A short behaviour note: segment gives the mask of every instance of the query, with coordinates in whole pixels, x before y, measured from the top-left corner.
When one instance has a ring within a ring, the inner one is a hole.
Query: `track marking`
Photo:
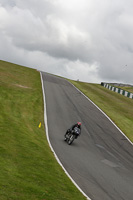
[[[74,86],[72,87],[74,87],[84,96],[92,103],[95,107],[105,115],[108,119],[119,131],[129,142],[133,145],[133,144],[129,139],[120,129],[107,115],[92,101],[88,98],[90,97],[88,97],[83,93],[75,86],[74,85],[70,82],[68,82],[72,85]]]

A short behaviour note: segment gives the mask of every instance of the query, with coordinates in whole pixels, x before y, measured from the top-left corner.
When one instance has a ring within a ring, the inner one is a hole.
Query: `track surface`
[[[67,81],[65,80],[46,73],[42,73],[46,98],[47,113],[49,136],[53,148],[61,162],[70,175],[83,191],[93,200],[133,200],[133,147],[118,130],[101,112]],[[64,134],[69,127],[77,121],[82,121],[82,135],[69,146],[64,140]]]

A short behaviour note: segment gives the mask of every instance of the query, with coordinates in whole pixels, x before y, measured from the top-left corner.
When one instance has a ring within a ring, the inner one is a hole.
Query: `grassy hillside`
[[[9,63],[0,60],[0,200],[71,200],[81,200],[85,199],[64,173],[62,169],[56,161],[50,149],[46,139],[43,122],[44,122],[43,116],[43,103],[40,74],[35,70]],[[41,121],[43,127],[39,128],[38,126]]]
[[[118,88],[122,89],[129,92],[133,93],[133,86],[117,86],[113,84],[110,84],[110,85],[115,87]]]
[[[69,81],[71,82],[78,88],[87,96],[99,107],[111,118],[114,122],[129,138],[133,143],[133,99],[128,98],[117,93],[111,91],[98,84],[92,84],[76,81]]]
[[[121,89],[122,89],[129,92],[133,93],[133,87],[121,87]]]

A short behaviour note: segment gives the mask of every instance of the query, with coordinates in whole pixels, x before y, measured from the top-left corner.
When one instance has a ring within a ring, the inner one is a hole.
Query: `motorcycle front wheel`
[[[75,138],[75,135],[72,135],[69,137],[68,144],[71,145]]]

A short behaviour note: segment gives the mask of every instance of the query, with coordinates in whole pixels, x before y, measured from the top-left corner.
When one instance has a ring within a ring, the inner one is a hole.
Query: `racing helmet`
[[[81,126],[81,122],[77,122],[78,126]]]

